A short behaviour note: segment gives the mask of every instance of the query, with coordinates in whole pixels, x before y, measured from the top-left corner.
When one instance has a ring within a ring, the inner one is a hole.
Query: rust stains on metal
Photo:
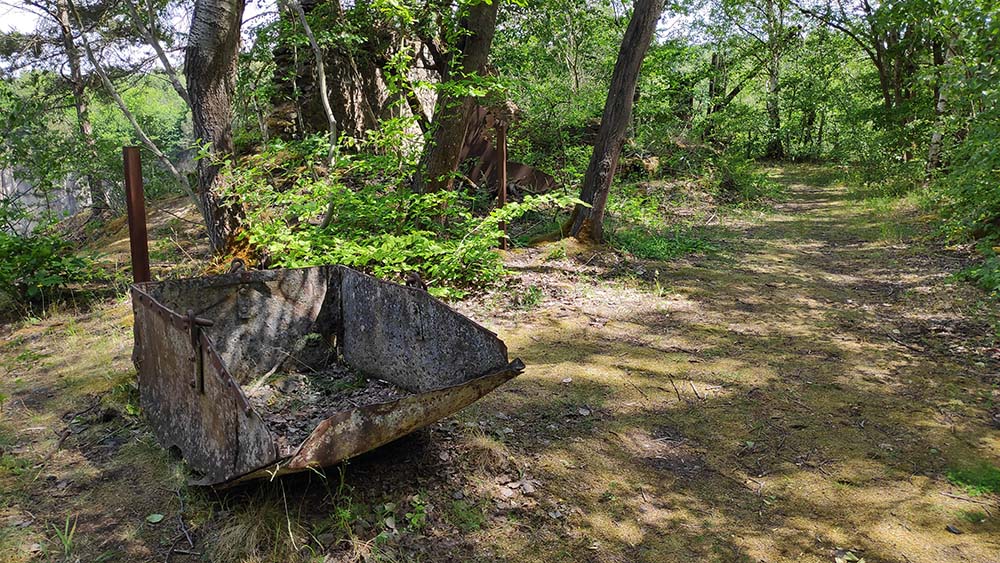
[[[125,176],[125,189],[131,259],[133,272],[133,278],[135,283],[149,282],[151,278],[148,249],[148,241],[140,155],[139,147],[132,146],[123,148],[123,156]]]
[[[134,359],[139,373],[140,395],[145,413],[162,445],[179,449],[195,475],[194,484],[215,485],[329,465],[377,447],[462,409],[522,371],[520,360],[508,363],[506,347],[495,335],[421,291],[387,283],[338,265],[303,269],[236,273],[216,277],[138,284],[131,288],[136,318]],[[268,402],[252,404],[246,393],[287,372],[310,370],[314,377],[339,362],[368,378],[382,380],[407,392],[399,399],[373,404],[334,403],[333,412],[305,434],[299,433],[293,449],[275,446],[288,438],[255,409],[269,409]]]

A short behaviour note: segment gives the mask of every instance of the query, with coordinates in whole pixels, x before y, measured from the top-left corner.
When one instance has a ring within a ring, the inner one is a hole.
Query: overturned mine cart
[[[138,283],[131,288],[136,325],[134,359],[138,372],[141,404],[161,445],[178,449],[195,474],[194,484],[213,485],[330,465],[379,446],[458,411],[520,373],[524,366],[518,360],[508,363],[505,344],[492,333],[418,289],[387,283],[342,266],[324,266],[305,269],[237,272],[219,276],[172,281]]]

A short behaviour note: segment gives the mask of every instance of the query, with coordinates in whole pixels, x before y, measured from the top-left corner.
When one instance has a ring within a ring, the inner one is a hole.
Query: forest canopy
[[[912,193],[939,218],[942,237],[979,248],[983,263],[969,272],[989,286],[1000,284],[1000,262],[994,250],[1000,230],[996,43],[999,25],[992,0],[859,2],[743,0],[661,2],[569,1],[350,2],[289,0],[247,5],[240,1],[183,1],[32,0],[17,6],[35,25],[0,35],[0,164],[33,194],[5,189],[0,215],[8,235],[25,238],[61,217],[68,190],[101,220],[123,210],[120,147],[137,143],[145,150],[147,195],[186,194],[200,212],[212,253],[239,254],[263,266],[298,266],[337,261],[392,278],[413,271],[456,291],[497,280],[504,270],[495,248],[502,238],[516,244],[567,236],[619,245],[653,226],[638,217],[635,187],[649,181],[688,179],[729,205],[755,205],[777,197],[777,187],[756,170],[761,162],[804,161],[833,164],[868,196],[897,197]]]

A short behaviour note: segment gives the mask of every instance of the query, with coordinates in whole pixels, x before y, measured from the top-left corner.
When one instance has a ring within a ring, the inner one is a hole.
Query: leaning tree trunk
[[[474,97],[467,95],[456,95],[445,90],[439,95],[432,125],[434,130],[432,139],[423,156],[421,169],[415,178],[414,191],[420,193],[451,189],[454,182],[454,174],[457,170],[469,120],[475,104]],[[499,1],[489,2],[481,2],[469,8],[469,12],[462,22],[462,28],[466,31],[459,43],[457,56],[459,60],[452,59],[442,77],[442,84],[454,79],[459,79],[484,74],[496,26]]]
[[[70,69],[70,80],[79,127],[82,139],[92,162],[96,163],[99,159],[89,114],[89,101],[86,93],[81,64],[81,54],[74,40],[68,0],[58,0],[56,8],[60,32]],[[95,214],[99,214],[109,207],[108,197],[100,177],[96,174],[90,173],[87,177],[91,201],[91,206]]]
[[[198,160],[198,193],[202,203],[211,249],[217,253],[226,252],[238,230],[243,215],[239,204],[222,195],[225,180],[220,174],[220,162],[231,155],[233,151],[231,103],[235,85],[242,16],[245,4],[244,0],[196,0],[185,58],[185,72],[192,109],[195,138],[208,149],[209,157]]]
[[[618,163],[632,111],[636,86],[642,62],[650,45],[656,26],[664,7],[665,0],[636,0],[633,14],[621,44],[593,153],[585,176],[580,199],[590,206],[576,205],[571,219],[569,235],[583,239],[589,237],[596,241],[602,241],[604,215],[608,195]]]

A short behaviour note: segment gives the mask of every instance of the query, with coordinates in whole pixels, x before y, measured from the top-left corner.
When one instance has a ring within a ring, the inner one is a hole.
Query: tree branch
[[[146,41],[154,50],[164,69],[174,89],[190,108],[191,104],[189,95],[184,87],[181,83],[175,70],[151,27],[147,26],[143,21],[134,3],[128,0],[125,4],[136,28]],[[154,13],[150,0],[146,0],[146,5],[151,18]]]

